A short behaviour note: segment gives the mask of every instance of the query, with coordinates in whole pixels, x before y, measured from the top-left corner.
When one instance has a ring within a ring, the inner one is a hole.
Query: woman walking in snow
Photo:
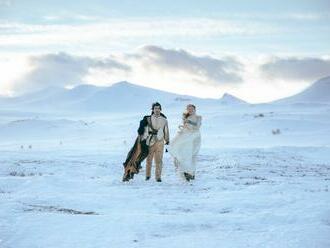
[[[181,176],[188,181],[195,179],[196,163],[196,158],[201,146],[201,138],[200,129],[202,117],[196,114],[196,107],[192,104],[188,104],[182,118],[183,123],[179,126],[179,130],[176,135],[171,142],[169,149],[169,153],[173,156],[174,160],[174,164],[176,169],[180,176]]]

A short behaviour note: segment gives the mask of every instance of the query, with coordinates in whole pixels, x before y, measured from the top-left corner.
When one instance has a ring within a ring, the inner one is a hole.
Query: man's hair
[[[152,108],[151,109],[153,112],[154,108],[154,107],[159,106],[161,111],[162,109],[161,104],[158,102],[156,102],[152,104]]]

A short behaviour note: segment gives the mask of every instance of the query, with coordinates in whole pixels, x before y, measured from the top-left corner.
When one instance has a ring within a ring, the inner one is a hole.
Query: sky
[[[73,87],[80,84],[90,84],[108,86],[120,81],[127,81],[136,84],[177,93],[202,97],[219,98],[226,92],[252,103],[266,102],[292,95],[301,91],[317,80],[330,74],[330,0],[293,0],[289,1],[235,0],[230,1],[212,0],[199,1],[189,0],[166,1],[154,0],[131,0],[109,1],[103,0],[85,1],[70,1],[0,0],[0,95],[7,96],[20,95],[50,87]]]

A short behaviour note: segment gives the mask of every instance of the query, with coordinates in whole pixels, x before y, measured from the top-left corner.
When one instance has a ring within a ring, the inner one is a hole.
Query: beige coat
[[[149,124],[146,126],[144,131],[143,138],[141,139],[146,139],[147,141],[147,145],[151,146],[157,141],[162,141],[166,143],[169,142],[169,132],[167,119],[162,116],[158,116],[158,117],[153,114],[150,118],[151,124],[153,128],[153,129],[157,130],[157,135],[150,134],[150,132],[154,132],[153,131]]]

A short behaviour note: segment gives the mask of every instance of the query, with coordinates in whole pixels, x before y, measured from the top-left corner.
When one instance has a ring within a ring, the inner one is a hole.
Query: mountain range
[[[198,105],[217,106],[240,106],[250,104],[232,95],[226,93],[219,99],[202,98],[186,95],[182,95],[146,87],[123,81],[107,87],[103,87],[91,85],[80,85],[71,89],[52,87],[44,89],[40,91],[16,97],[4,97],[0,98],[0,109],[11,109],[35,111],[49,111],[54,110],[61,111],[65,110],[70,111],[89,111],[96,112],[132,110],[150,107],[151,103],[157,101],[168,107],[182,106],[184,104],[193,103]],[[303,103],[308,104],[323,103],[330,104],[330,76],[319,80],[303,91],[301,93],[269,103],[282,104],[292,104]]]

